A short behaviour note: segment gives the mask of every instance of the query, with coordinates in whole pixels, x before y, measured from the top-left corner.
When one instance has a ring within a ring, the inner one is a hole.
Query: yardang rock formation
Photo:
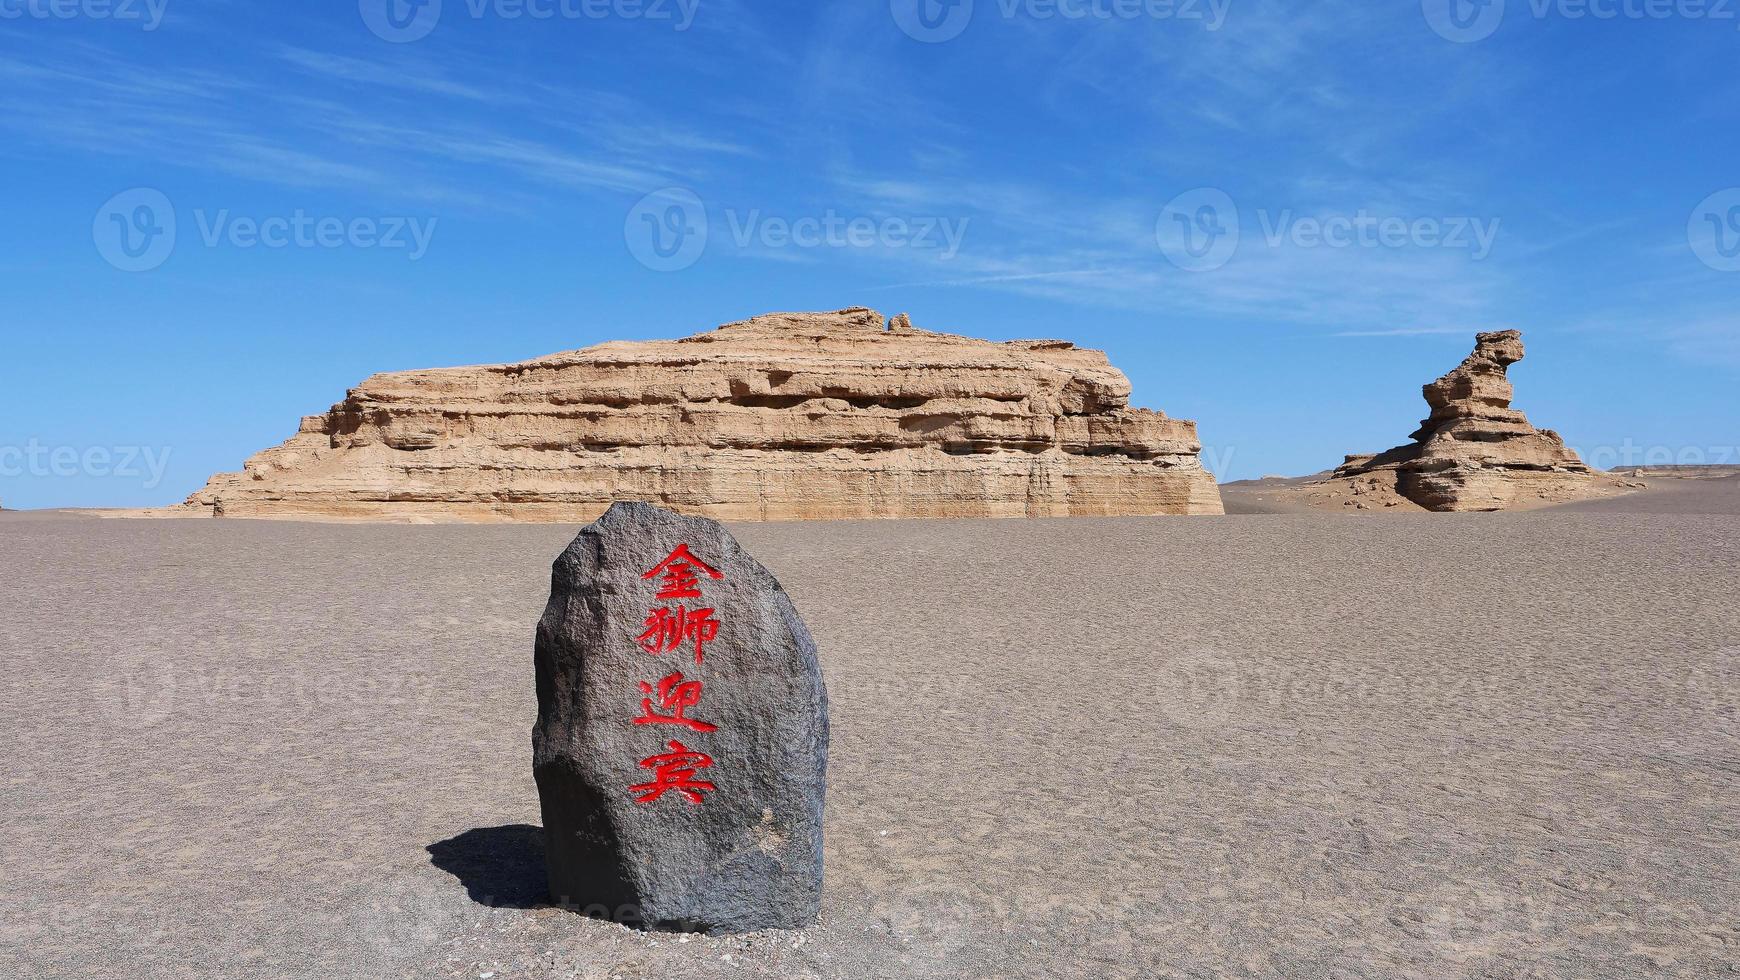
[[[1455,369],[1422,389],[1432,412],[1411,437],[1415,442],[1375,455],[1350,456],[1334,473],[1337,480],[1356,481],[1364,477],[1393,478],[1396,493],[1432,511],[1487,511],[1557,502],[1606,492],[1608,486],[1551,430],[1534,428],[1523,413],[1510,407],[1513,393],[1506,369],[1525,357],[1519,330],[1478,333],[1475,351]]]
[[[1218,487],[1200,462],[1195,423],[1128,406],[1132,386],[1103,354],[1061,341],[993,342],[914,329],[904,314],[888,322],[876,311],[856,307],[832,313],[771,313],[676,341],[612,342],[516,364],[427,370],[373,375],[325,414],[306,418],[292,440],[250,458],[240,474],[219,474],[186,503],[215,515],[430,520],[587,522],[617,500],[647,500],[689,514],[740,520],[1194,514],[1223,513]]]

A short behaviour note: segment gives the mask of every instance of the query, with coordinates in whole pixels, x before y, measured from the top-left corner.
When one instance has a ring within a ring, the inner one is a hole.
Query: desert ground
[[[1228,493],[1229,517],[742,524],[733,531],[781,579],[816,634],[834,708],[823,921],[805,932],[719,937],[642,933],[545,905],[531,765],[532,631],[546,599],[550,563],[577,529],[558,526],[385,526],[216,520],[129,521],[60,514],[0,514],[4,815],[0,849],[0,975],[22,977],[1429,977],[1705,977],[1740,973],[1740,479],[1666,481],[1627,497],[1510,515],[1264,513],[1256,492]]]

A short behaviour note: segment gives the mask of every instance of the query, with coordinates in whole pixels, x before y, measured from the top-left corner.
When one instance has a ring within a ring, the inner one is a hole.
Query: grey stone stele
[[[537,628],[535,666],[539,712],[533,735],[534,772],[542,805],[549,889],[554,902],[640,927],[720,932],[803,927],[818,919],[822,881],[823,815],[829,733],[826,692],[812,638],[780,584],[715,520],[676,514],[647,503],[617,503],[579,534],[554,564],[550,602]],[[641,577],[682,545],[725,577],[700,580],[704,598],[684,600],[687,605],[711,607],[721,628],[697,666],[690,645],[652,655],[637,643],[650,609],[672,603],[655,598],[659,582]],[[715,760],[695,776],[717,785],[696,804],[675,791],[644,804],[628,788],[655,779],[642,761],[667,751],[672,739]],[[633,723],[642,712],[642,681],[656,683],[674,670],[703,683],[701,700],[686,715],[718,726],[707,734],[672,725]]]

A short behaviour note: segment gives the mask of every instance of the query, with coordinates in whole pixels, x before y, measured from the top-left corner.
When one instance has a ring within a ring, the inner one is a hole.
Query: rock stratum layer
[[[1132,386],[1102,353],[1051,340],[997,343],[916,329],[907,320],[856,307],[832,313],[769,314],[675,341],[613,342],[515,364],[387,373],[369,378],[325,414],[304,419],[295,437],[248,460],[240,474],[219,474],[186,503],[218,516],[590,522],[616,500],[642,500],[690,514],[737,520],[1222,514],[1218,487],[1201,464],[1195,423],[1128,406]]]
[[[1508,367],[1525,357],[1519,330],[1479,333],[1475,349],[1457,368],[1422,388],[1431,412],[1411,438],[1415,441],[1380,454],[1350,456],[1335,472],[1336,481],[1348,481],[1356,491],[1388,491],[1392,479],[1394,492],[1429,511],[1489,511],[1559,502],[1609,492],[1608,482],[1589,468],[1554,430],[1534,428],[1523,413],[1510,407],[1514,391],[1507,374]]]

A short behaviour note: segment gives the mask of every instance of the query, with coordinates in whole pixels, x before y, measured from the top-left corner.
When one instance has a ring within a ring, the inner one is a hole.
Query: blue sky
[[[1135,383],[1136,403],[1195,420],[1221,478],[1308,472],[1403,441],[1425,409],[1418,388],[1466,355],[1476,329],[1522,328],[1531,356],[1513,371],[1522,409],[1601,462],[1623,449],[1716,458],[1740,440],[1735,393],[1740,376],[1740,164],[1740,10],[1723,3],[1599,0],[1534,0],[1287,3],[1258,0],[1028,0],[812,2],[690,0],[444,0],[437,15],[376,0],[270,4],[209,0],[0,0],[0,167],[7,209],[0,226],[0,502],[11,508],[171,503],[290,433],[374,371],[515,360],[611,339],[680,336],[762,311],[863,306],[910,314],[919,326],[992,338],[1059,337],[1106,350]]]

